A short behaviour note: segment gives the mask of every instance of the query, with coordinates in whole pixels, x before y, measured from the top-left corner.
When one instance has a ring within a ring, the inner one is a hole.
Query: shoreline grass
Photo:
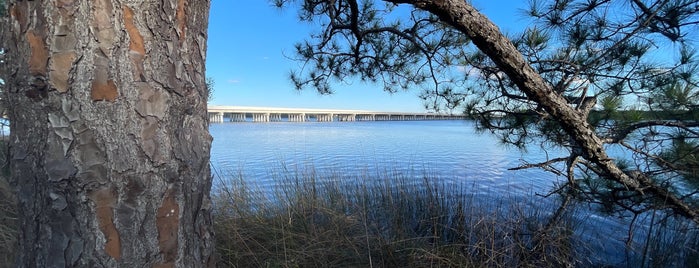
[[[233,267],[571,267],[581,265],[570,221],[563,214],[557,224],[548,224],[548,215],[516,204],[499,203],[495,207],[468,191],[468,187],[433,183],[427,175],[418,184],[405,177],[359,178],[348,184],[313,172],[283,174],[271,197],[267,191],[250,187],[240,174],[227,183],[221,183],[214,193],[214,218],[220,266]]]
[[[591,245],[585,233],[609,228],[605,225],[591,226],[573,204],[559,213],[556,201],[540,206],[532,205],[534,196],[489,196],[473,189],[475,185],[435,183],[436,179],[428,175],[416,180],[414,174],[360,175],[353,177],[338,173],[320,174],[312,168],[304,171],[280,169],[273,174],[274,185],[260,189],[246,181],[243,174],[215,174],[216,186],[212,191],[214,228],[216,233],[216,251],[219,267],[699,267],[699,232],[696,226],[680,219],[657,217],[638,221],[630,227],[635,234],[623,249],[613,245],[625,243],[604,236],[597,242],[609,246]],[[16,203],[4,175],[0,183],[0,267],[10,267],[16,251]],[[610,249],[623,254],[613,261],[599,257],[600,249]]]
[[[420,180],[411,175],[392,174],[350,177],[332,172],[321,174],[314,169],[290,171],[283,168],[271,173],[275,184],[261,189],[247,182],[243,173],[215,174],[217,186],[212,193],[214,208],[213,214],[220,267],[699,267],[699,233],[694,226],[686,222],[669,219],[649,223],[654,227],[625,245],[611,237],[603,237],[593,245],[589,239],[595,234],[582,233],[604,229],[610,226],[594,226],[590,231],[589,210],[578,211],[579,206],[572,204],[559,211],[560,199],[539,206],[531,204],[535,196],[506,197],[500,196],[485,197],[475,191],[473,185],[437,183],[438,179],[425,175]],[[614,258],[605,258],[604,249],[619,252]]]

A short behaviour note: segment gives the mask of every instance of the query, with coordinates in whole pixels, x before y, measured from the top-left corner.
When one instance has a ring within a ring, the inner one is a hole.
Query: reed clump
[[[229,182],[220,182],[214,192],[214,218],[220,266],[231,267],[566,267],[579,266],[585,257],[577,254],[585,250],[576,242],[573,230],[575,221],[563,214],[552,216],[539,210],[525,207],[522,202],[504,202],[485,199],[469,191],[469,187],[461,185],[434,184],[427,176],[422,181],[393,175],[371,178],[339,178],[318,175],[313,172],[303,174],[293,173],[276,178],[280,183],[273,189],[261,189],[248,185],[241,174]]]

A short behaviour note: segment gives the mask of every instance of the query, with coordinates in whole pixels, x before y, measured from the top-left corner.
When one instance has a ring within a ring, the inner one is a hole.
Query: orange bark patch
[[[113,220],[114,217],[113,212],[116,202],[116,198],[112,189],[108,188],[103,188],[92,193],[90,197],[95,204],[96,210],[96,215],[100,230],[101,230],[107,241],[104,246],[105,253],[117,260],[119,260],[121,256],[121,248],[120,237]]]
[[[95,80],[92,85],[91,96],[92,100],[97,101],[105,100],[108,101],[115,101],[118,96],[117,88],[113,80],[110,79],[103,83]]]
[[[21,23],[22,22],[22,18],[21,14],[18,10],[17,6],[16,5],[12,5],[9,11],[10,17],[14,18],[16,20]]]
[[[167,265],[175,260],[177,256],[179,215],[179,206],[175,198],[175,189],[170,188],[165,194],[161,205],[157,212],[156,221],[160,250],[163,256],[163,265]]]
[[[20,27],[20,31],[24,31],[24,29],[26,29],[28,23],[27,18],[27,16],[25,12],[26,11],[26,7],[23,9],[18,6],[24,3],[18,3],[14,5],[13,4],[10,10],[10,16],[14,18],[18,23]]]
[[[47,71],[48,59],[48,50],[45,42],[42,36],[36,35],[32,29],[26,32],[26,37],[29,44],[31,53],[29,61],[29,68],[30,74],[35,75],[46,75]]]
[[[143,38],[133,21],[134,15],[133,11],[127,6],[123,6],[124,20],[126,30],[130,38],[129,49],[141,55],[145,55],[145,51],[144,42]]]
[[[69,74],[74,60],[76,59],[77,55],[75,52],[66,52],[62,53],[55,53],[52,57],[50,76],[50,81],[53,88],[62,93],[67,92],[69,85]]]
[[[130,48],[131,60],[133,64],[134,68],[134,81],[140,81],[144,71],[143,61],[145,54],[145,46],[143,37],[140,32],[137,28],[134,23],[134,14],[132,10],[127,6],[123,6],[124,20],[126,30],[130,38],[129,48]]]
[[[186,6],[186,1],[184,0],[179,0],[178,3],[177,7],[176,16],[177,29],[179,33],[180,42],[181,40],[182,42],[185,38],[186,30],[186,14],[185,10]]]
[[[94,73],[94,77],[92,82],[91,95],[92,100],[97,101],[103,100],[110,101],[115,101],[118,96],[118,93],[116,85],[113,80],[109,78],[109,59],[103,56],[100,50],[96,50],[95,53],[96,54],[94,62],[95,68]]]

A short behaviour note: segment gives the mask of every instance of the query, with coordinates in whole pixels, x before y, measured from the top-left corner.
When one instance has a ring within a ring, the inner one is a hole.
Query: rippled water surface
[[[492,134],[476,134],[471,121],[383,121],[379,122],[341,122],[321,123],[317,122],[295,123],[221,123],[211,124],[210,131],[214,139],[211,154],[211,163],[217,173],[223,177],[241,175],[246,182],[258,189],[269,189],[283,178],[285,170],[295,174],[305,174],[310,171],[322,174],[331,174],[333,179],[350,180],[362,179],[367,180],[383,177],[422,180],[427,174],[431,181],[446,185],[465,186],[475,196],[484,196],[514,200],[519,204],[538,210],[543,202],[551,201],[536,194],[545,194],[554,188],[555,183],[565,178],[537,169],[511,171],[507,169],[523,164],[525,160],[532,163],[558,157],[565,156],[564,152],[546,152],[534,144],[525,152],[501,145]],[[623,241],[627,231],[624,220],[588,212],[581,214],[584,224],[578,230],[597,247],[595,256],[603,262],[622,258]]]
[[[511,171],[506,170],[521,164],[521,160],[544,159],[547,155],[539,150],[530,150],[526,155],[518,150],[500,145],[492,135],[475,133],[471,121],[384,121],[380,122],[287,123],[220,123],[211,125],[210,130],[214,138],[211,156],[212,165],[219,171],[242,173],[247,180],[263,186],[274,183],[274,174],[282,168],[299,171],[311,168],[317,172],[325,172],[353,177],[371,177],[375,175],[397,174],[419,178],[426,174],[445,182],[466,182],[486,192],[527,192],[533,189],[538,192],[550,191],[553,182],[559,178],[539,170]]]

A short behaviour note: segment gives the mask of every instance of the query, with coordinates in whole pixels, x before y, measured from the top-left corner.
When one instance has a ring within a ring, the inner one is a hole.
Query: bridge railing
[[[357,110],[340,110],[318,109],[282,108],[256,107],[221,106],[211,106],[208,110],[210,123],[231,122],[334,122],[373,121],[401,121],[424,120],[465,120],[467,116],[459,115],[453,115],[430,113],[381,112]]]

